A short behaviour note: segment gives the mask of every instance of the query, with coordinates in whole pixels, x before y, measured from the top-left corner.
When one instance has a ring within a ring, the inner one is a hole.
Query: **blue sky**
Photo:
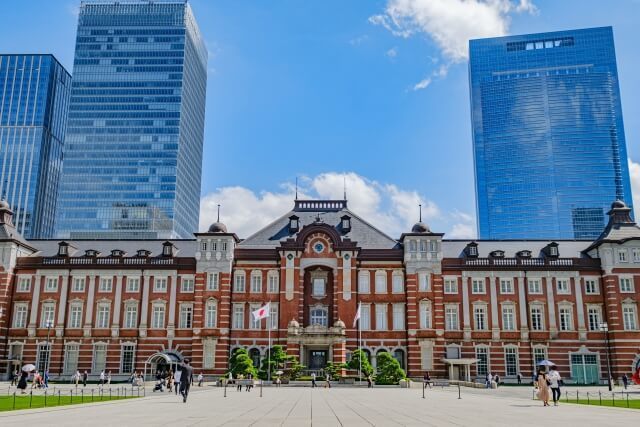
[[[202,190],[202,226],[214,220],[215,204],[222,203],[223,220],[243,237],[290,209],[294,180],[299,176],[302,195],[310,197],[340,197],[345,178],[351,208],[394,236],[417,220],[417,203],[425,204],[425,218],[434,230],[447,232],[450,237],[466,237],[475,234],[475,209],[467,69],[463,48],[469,36],[528,33],[607,25],[614,26],[627,143],[630,159],[640,159],[638,116],[640,112],[640,81],[636,76],[640,63],[637,45],[637,19],[640,15],[640,0],[486,0],[422,0],[282,1],[190,0],[210,54]],[[66,0],[25,0],[3,3],[0,19],[0,52],[53,53],[71,72],[73,59],[78,2]],[[635,165],[633,181],[640,181],[640,166]]]

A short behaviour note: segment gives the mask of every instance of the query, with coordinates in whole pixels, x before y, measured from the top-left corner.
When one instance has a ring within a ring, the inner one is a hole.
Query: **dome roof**
[[[9,204],[6,200],[2,199],[0,201],[0,209],[9,210],[11,210],[11,208]]]
[[[429,233],[430,231],[429,227],[424,223],[422,222],[417,222],[412,228],[412,233]]]
[[[611,206],[611,209],[622,208],[627,208],[627,205],[621,200],[617,200],[613,202]]]
[[[346,326],[344,322],[340,319],[339,319],[335,322],[334,327],[341,328],[346,328]]]
[[[291,328],[299,328],[300,326],[299,322],[297,320],[293,319],[289,322],[288,327]]]
[[[225,225],[224,224],[220,222],[216,222],[211,225],[208,230],[209,233],[227,233],[227,229]]]

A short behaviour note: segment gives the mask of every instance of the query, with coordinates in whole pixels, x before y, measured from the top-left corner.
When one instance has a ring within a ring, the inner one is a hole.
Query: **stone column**
[[[467,341],[471,339],[470,314],[469,293],[469,287],[471,278],[466,276],[463,271],[462,282],[462,296],[463,300],[462,304],[463,312],[463,339]]]
[[[62,283],[58,308],[58,312],[57,317],[55,330],[56,336],[60,337],[63,336],[64,328],[65,314],[67,302],[69,282],[72,279],[66,271],[62,276]]]
[[[149,294],[149,285],[150,279],[149,274],[145,272],[141,277],[142,283],[142,299],[140,309],[141,315],[140,319],[139,334],[142,337],[146,337],[148,316]]]
[[[37,325],[37,318],[39,311],[39,301],[42,278],[42,274],[36,274],[34,283],[32,282],[33,293],[32,294],[31,305],[30,318],[28,326],[28,335],[31,337],[35,336]]]
[[[525,278],[517,277],[516,279],[516,283],[518,290],[518,298],[520,323],[521,339],[523,341],[528,341],[529,339],[528,317],[526,296],[525,289]]]
[[[115,283],[115,295],[113,317],[111,332],[113,338],[119,336],[120,315],[121,311],[122,299],[122,289],[124,285],[123,280],[123,276],[117,275]]]
[[[548,312],[549,326],[550,337],[554,339],[558,332],[557,327],[555,309],[556,309],[553,285],[553,278],[548,276],[545,279],[546,283]]]
[[[93,322],[93,311],[94,305],[95,291],[97,276],[93,275],[89,276],[88,291],[87,296],[85,317],[84,332],[84,336],[87,337],[91,336],[91,330]]]
[[[177,285],[178,287],[177,278],[177,274],[175,273],[170,276],[171,284],[170,296],[169,305],[169,309],[168,328],[167,326],[168,333],[168,337],[173,337],[175,333],[176,321],[175,323],[176,313],[176,305]],[[249,287],[250,283],[247,284]]]
[[[585,316],[582,291],[583,287],[583,278],[580,277],[578,272],[573,279],[575,286],[574,285],[576,300],[576,305],[578,324],[579,340],[584,341],[587,339],[587,332],[585,320]]]
[[[497,298],[497,283],[500,279],[492,276],[489,281],[490,291],[491,313],[491,324],[492,338],[495,342],[500,340],[500,333],[499,320]]]

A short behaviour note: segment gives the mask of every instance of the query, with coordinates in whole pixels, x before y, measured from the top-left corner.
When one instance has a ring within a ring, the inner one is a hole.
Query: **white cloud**
[[[431,77],[427,77],[414,85],[413,88],[414,91],[419,90],[425,89],[432,83],[432,79]]]
[[[397,56],[398,52],[396,47],[394,47],[390,49],[384,54],[388,57],[393,59],[394,58]]]
[[[635,163],[630,158],[628,162],[629,166],[629,169],[633,199],[633,205],[636,210],[640,209],[640,163]]]
[[[353,46],[358,46],[368,40],[368,36],[366,35],[362,35],[349,40],[349,43]]]
[[[298,192],[299,198],[332,199],[343,199],[344,183],[346,187],[349,209],[390,236],[397,238],[403,232],[407,232],[418,219],[418,205],[422,204],[422,220],[430,225],[433,231],[451,231],[453,238],[470,238],[474,236],[473,218],[456,210],[444,216],[437,204],[421,195],[415,190],[402,189],[392,184],[380,183],[352,172],[344,173],[328,172],[312,177],[303,177]],[[241,237],[247,237],[287,212],[292,208],[295,195],[295,189],[293,183],[284,183],[278,192],[256,192],[243,187],[224,187],[204,196],[201,201],[200,230],[205,231],[210,224],[216,221],[217,204],[221,205],[221,221],[226,224],[230,232],[234,232]]]

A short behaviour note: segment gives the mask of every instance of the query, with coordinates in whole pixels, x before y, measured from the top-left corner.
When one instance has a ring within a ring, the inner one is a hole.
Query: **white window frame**
[[[124,329],[136,329],[138,325],[138,306],[137,302],[126,302],[124,309]]]
[[[108,293],[112,292],[113,288],[113,276],[106,276],[102,277],[102,275],[99,279],[99,281],[98,292],[103,293]]]
[[[121,344],[119,371],[122,374],[126,374],[130,373],[134,370],[135,366],[136,343],[130,342],[126,342]],[[131,369],[129,370],[125,369],[125,352],[131,354]]]
[[[375,293],[378,294],[386,294],[388,290],[387,287],[387,275],[386,271],[382,270],[378,270],[375,274]]]
[[[400,272],[394,272],[392,275],[392,293],[396,294],[400,294],[404,293],[404,277],[402,273]]]
[[[18,276],[17,281],[16,292],[19,293],[29,293],[31,290],[31,286],[32,280],[31,276]]]
[[[422,272],[418,272],[418,290],[421,292],[429,292],[430,290],[431,285],[430,276],[429,272],[423,271]]]
[[[392,318],[393,324],[392,326],[394,331],[405,330],[405,303],[393,303],[392,306]]]
[[[488,310],[486,304],[473,304],[473,316],[474,330],[479,331],[485,331],[489,330],[488,319]]]
[[[279,307],[278,303],[271,303],[270,305],[269,316],[267,319],[267,323],[268,327],[272,330],[277,330],[278,328],[279,312]]]
[[[588,295],[599,295],[600,293],[599,286],[599,282],[598,278],[594,277],[585,277],[584,280],[585,294]]]
[[[536,295],[540,295],[543,294],[542,283],[542,279],[540,278],[527,278],[527,286],[528,294]]]
[[[619,279],[619,285],[620,293],[635,293],[635,288],[634,283],[633,276],[620,276]]]
[[[506,331],[517,331],[516,324],[516,308],[515,304],[503,304],[501,308],[502,329]]]
[[[268,293],[275,294],[279,293],[279,275],[277,271],[272,271],[267,272],[267,291]]]
[[[192,276],[181,276],[181,293],[194,293],[195,291],[195,278]]]
[[[108,349],[108,344],[104,342],[100,342],[98,343],[94,343],[92,353],[92,368],[91,373],[99,373],[106,369],[106,365]],[[99,360],[99,356],[103,356],[103,360]]]
[[[458,294],[458,282],[457,278],[449,278],[445,277],[444,280],[444,294]]]
[[[486,357],[486,366],[483,373],[478,369],[479,363],[476,364],[476,369],[477,375],[487,375],[487,373],[491,372],[490,361],[490,347],[484,344],[480,344],[475,346],[475,352],[476,358],[479,362],[481,358],[477,356],[482,352]]]
[[[71,292],[80,293],[84,292],[86,288],[86,277],[84,276],[73,276],[71,280],[72,282],[72,288]]]
[[[484,278],[472,278],[472,294],[486,294],[486,279]]]
[[[69,311],[68,324],[67,329],[78,329],[82,328],[82,323],[84,311],[83,302],[72,302],[69,307]]]
[[[241,329],[245,329],[245,303],[234,303],[232,307],[233,311],[232,312],[232,327],[237,330]]]
[[[634,263],[640,262],[640,248],[632,248],[632,259]]]
[[[70,343],[65,343],[64,347],[63,366],[63,374],[68,375],[75,374],[78,369],[78,365],[80,348],[80,344],[76,342]],[[69,357],[74,356],[76,357]]]
[[[181,303],[179,307],[179,329],[189,329],[193,328],[194,320],[194,309],[193,304],[189,303]]]
[[[217,327],[218,308],[218,304],[217,300],[213,299],[208,299],[205,308],[205,328],[212,329]]]
[[[127,292],[131,293],[135,293],[139,292],[140,288],[140,278],[138,277],[127,277]]]
[[[57,292],[58,288],[59,278],[56,276],[47,276],[46,278],[45,276],[44,292],[49,293]]]
[[[316,305],[310,307],[309,315],[309,319],[310,325],[318,325],[328,327],[329,325],[329,318],[328,307],[324,306]],[[314,314],[314,312],[319,313],[323,313],[320,315]]]
[[[98,302],[96,308],[95,329],[106,329],[110,327],[110,319],[111,311],[110,313],[111,304],[108,302]],[[104,318],[104,314],[106,311],[106,318]]]
[[[520,372],[519,367],[519,350],[517,346],[513,345],[505,345],[504,348],[504,367],[505,377],[513,377],[517,376],[518,372]],[[509,353],[510,354],[514,355],[515,365],[514,372],[509,373],[508,370],[508,361],[507,363]]]
[[[311,292],[313,297],[322,297],[326,296],[327,281],[325,278],[319,277],[314,277],[316,278],[312,278],[312,288]]]
[[[543,304],[530,304],[529,314],[530,322],[532,331],[545,331],[545,312]],[[539,328],[534,328],[534,319],[533,315],[535,309],[540,311],[540,322]]]
[[[618,249],[617,252],[617,259],[618,263],[627,263],[628,261],[628,253],[627,249]]]
[[[571,293],[571,280],[568,278],[560,277],[555,279],[556,285],[556,291],[558,295],[570,295]]]
[[[362,294],[368,294],[371,292],[370,283],[370,272],[367,270],[363,271],[361,271],[358,276],[358,292]]]
[[[623,324],[624,330],[629,331],[634,331],[638,330],[638,322],[637,307],[635,303],[622,303],[622,310]]]
[[[599,305],[587,305],[587,311],[586,309],[587,319],[587,326],[589,331],[596,332],[600,330],[600,323],[602,323],[602,307]],[[592,322],[592,313],[595,315]]]
[[[208,272],[207,277],[207,291],[217,291],[219,290],[220,282],[220,273],[217,271],[211,271],[213,272]]]
[[[420,322],[419,320],[420,329],[432,329],[432,305],[431,301],[427,300],[421,300],[419,306],[419,314]]]
[[[361,310],[360,315],[359,326],[361,330],[371,330],[371,305],[369,304],[361,304]]]
[[[168,278],[166,277],[154,277],[153,284],[153,292],[156,293],[166,293],[168,289]]]
[[[388,303],[375,303],[376,326],[375,330],[380,331],[388,331]]]
[[[41,309],[41,313],[40,328],[47,328],[47,322],[50,321],[52,326],[55,326],[55,315],[56,303],[51,301],[43,301]]]
[[[164,329],[166,324],[166,304],[160,302],[156,302],[152,304],[152,308],[151,329]]]
[[[234,274],[234,293],[245,293],[246,291],[246,273],[243,271],[236,271]]]
[[[250,277],[251,277],[250,292],[251,293],[262,293],[263,284],[262,281],[262,271],[257,270],[253,270],[255,271],[252,271]]]
[[[445,304],[445,330],[450,331],[459,331],[460,327],[459,304]],[[450,322],[450,320],[454,320],[454,322]]]
[[[562,304],[558,306],[558,327],[560,331],[565,332],[574,330],[573,311],[573,306],[566,304]]]
[[[14,310],[12,323],[12,327],[21,329],[26,328],[28,323],[29,309],[29,304],[25,302],[16,302],[14,305]],[[20,318],[18,317],[20,314]]]
[[[503,294],[513,294],[515,293],[514,282],[512,278],[501,278],[499,279],[500,285],[500,293]]]

